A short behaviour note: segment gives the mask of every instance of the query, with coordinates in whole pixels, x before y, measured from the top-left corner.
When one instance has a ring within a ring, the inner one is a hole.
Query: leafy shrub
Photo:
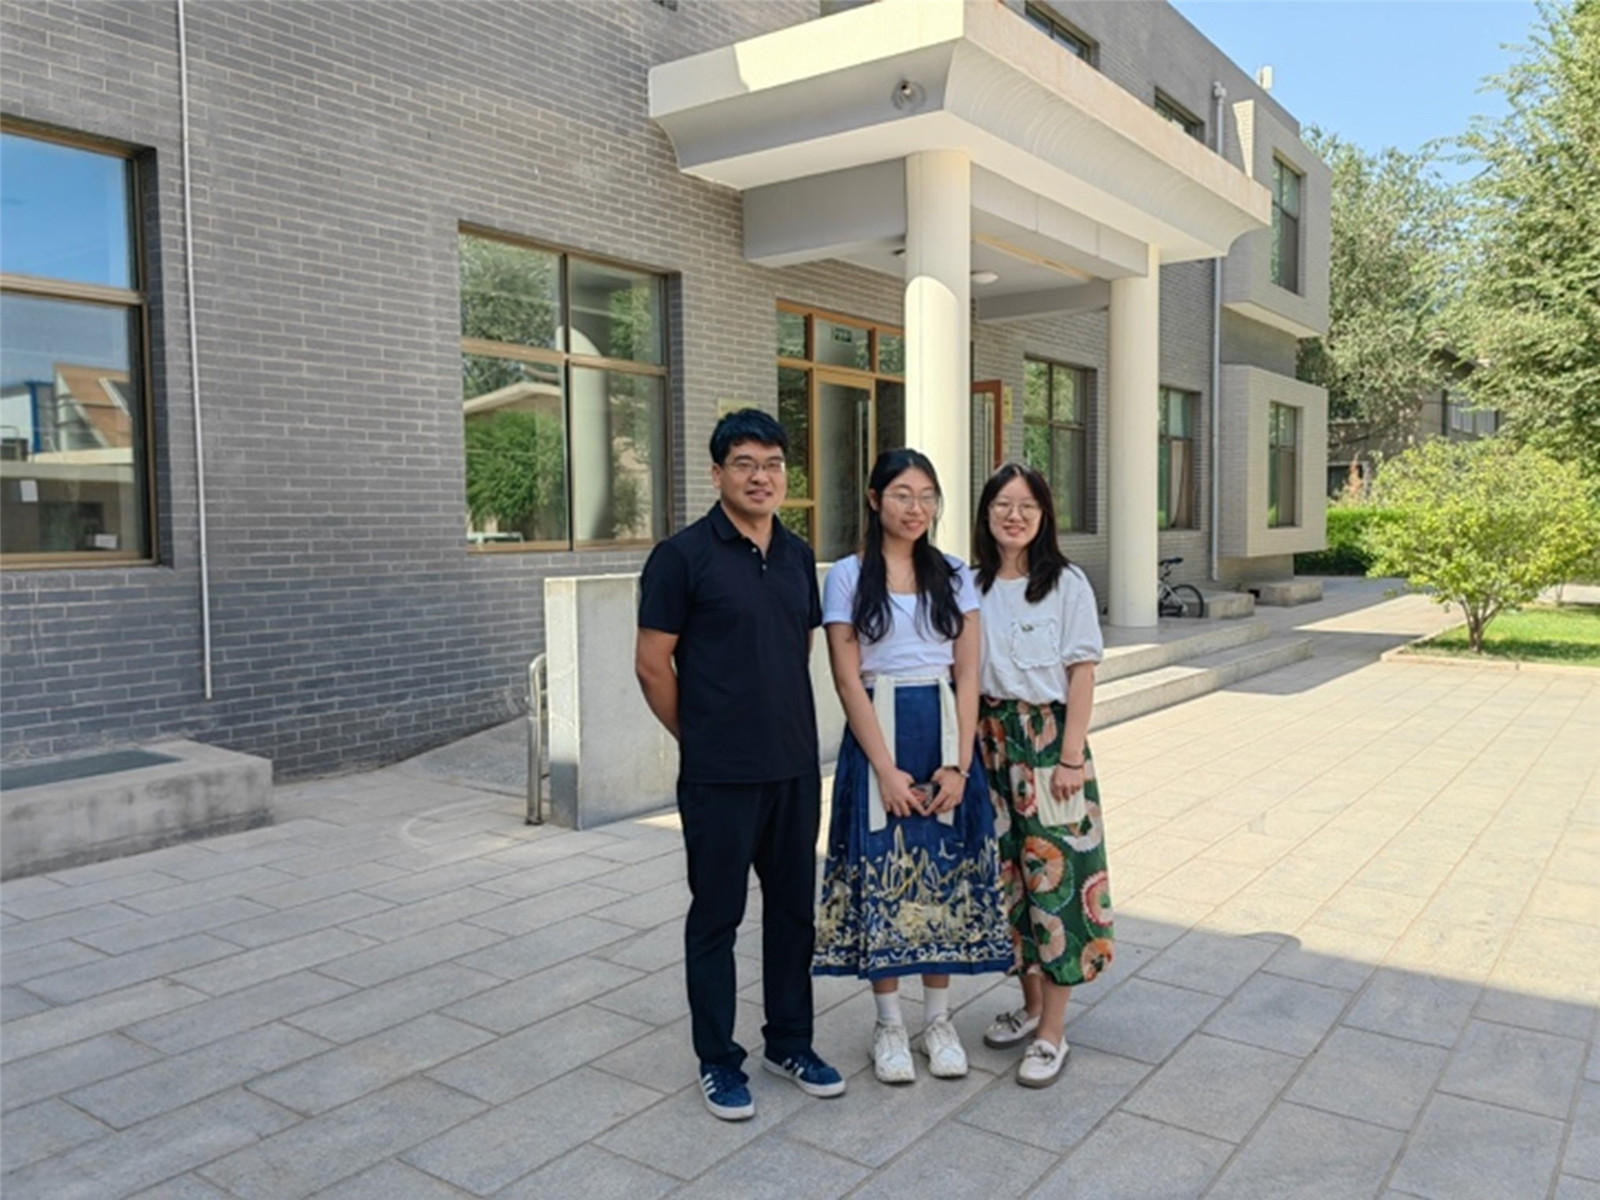
[[[1297,574],[1346,575],[1367,575],[1374,557],[1365,542],[1368,532],[1374,525],[1395,519],[1393,513],[1373,505],[1357,504],[1353,505],[1330,505],[1326,514],[1326,550],[1295,554],[1294,565]]]

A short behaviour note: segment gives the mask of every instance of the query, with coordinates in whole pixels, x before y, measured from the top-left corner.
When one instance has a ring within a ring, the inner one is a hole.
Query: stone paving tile
[[[1279,949],[1279,944],[1271,941],[1232,937],[1203,930],[1196,930],[1185,934],[1140,970],[1140,977],[1145,980],[1166,983],[1219,996],[1229,996]]]
[[[491,973],[506,979],[516,979],[574,957],[603,951],[605,947],[627,936],[627,931],[584,914],[517,937],[508,938],[483,950],[461,956],[461,965]]]
[[[596,1006],[655,1025],[665,1025],[687,1016],[689,1011],[682,969],[676,966],[628,983],[623,983],[595,997],[591,1002]],[[751,984],[759,993],[760,984]]]
[[[10,918],[0,930],[0,951],[11,954],[33,947],[76,937],[80,934],[140,920],[142,915],[113,901],[35,919]],[[7,896],[14,882],[8,881],[0,891],[0,896]]]
[[[1439,1091],[1556,1118],[1566,1118],[1573,1087],[1578,1078],[1587,1048],[1583,1041],[1476,1020],[1468,1025],[1438,1086]]]
[[[391,880],[362,885],[367,893],[398,904],[411,903],[460,888],[473,886],[509,873],[514,869],[510,865],[479,859],[471,859],[428,870],[410,871],[400,868],[401,873]]]
[[[1482,990],[1476,984],[1439,978],[1414,972],[1381,967],[1343,1020],[1344,1024],[1394,1036],[1444,1046],[1454,1046]]]
[[[125,954],[189,935],[213,931],[236,922],[271,913],[270,907],[239,897],[230,897],[216,903],[159,917],[144,917],[130,913],[136,919],[101,929],[75,934],[73,939],[110,954]]]
[[[1553,1200],[1600,1200],[1600,1182],[1576,1177],[1563,1175],[1559,1179]]]
[[[922,1072],[914,1085],[890,1086],[879,1083],[867,1068],[849,1079],[850,1089],[841,1097],[808,1104],[785,1125],[784,1135],[873,1168],[881,1168],[913,1142],[964,1107],[994,1078],[974,1069],[963,1079],[935,1079]]]
[[[0,1073],[0,1096],[5,1110],[26,1106],[84,1085],[136,1068],[159,1058],[157,1053],[118,1033],[106,1033],[10,1063]]]
[[[109,1200],[139,1191],[278,1132],[294,1118],[266,1100],[235,1090],[191,1105],[8,1174],[4,1182],[7,1200]]]
[[[328,1042],[282,1025],[267,1025],[67,1093],[65,1099],[113,1127],[122,1129],[244,1083],[251,1083],[259,1076],[328,1049]]]
[[[673,1194],[674,1200],[719,1200],[736,1195],[742,1200],[784,1200],[799,1196],[824,1200],[840,1196],[865,1197],[872,1192],[851,1190],[871,1173],[864,1167],[813,1148],[789,1141],[777,1133],[769,1133],[744,1147],[711,1170]],[[977,1161],[965,1168],[974,1172],[982,1168]],[[960,1193],[944,1190],[938,1194],[953,1197]],[[1002,1194],[997,1189],[988,1193],[994,1197]]]
[[[601,909],[625,897],[626,893],[589,883],[572,883],[563,888],[500,906],[471,918],[469,923],[505,934],[521,934],[553,924],[569,917]]]
[[[1586,1082],[1581,1085],[1561,1168],[1564,1174],[1582,1177],[1589,1180],[1600,1181],[1600,1085]]]
[[[1554,1177],[1564,1127],[1557,1121],[1452,1096],[1438,1095],[1428,1104],[1391,1180],[1391,1187],[1430,1200],[1505,1200],[1509,1197],[1544,1194]]]
[[[1527,994],[1506,986],[1497,986],[1498,982],[1492,974],[1489,983],[1474,1013],[1475,1018],[1590,1041],[1599,1010],[1575,1000]]]
[[[3,1154],[5,1172],[11,1172],[110,1133],[110,1128],[59,1099],[50,1099],[14,1111],[6,1115]]]
[[[1029,1194],[1036,1200],[1198,1200],[1234,1149],[1231,1144],[1124,1113],[1114,1113]]]
[[[507,904],[509,898],[491,891],[486,885],[446,893],[413,903],[390,906],[375,915],[342,923],[346,931],[388,942],[476,916]]]
[[[850,1195],[861,1200],[894,1200],[908,1196],[938,1196],[942,1200],[991,1200],[1024,1195],[1035,1182],[1056,1164],[1056,1155],[959,1125],[931,1131]]]
[[[148,915],[157,916],[214,902],[292,880],[293,876],[276,867],[256,867],[200,881],[154,889],[143,889],[138,893],[121,898],[121,903]]]
[[[670,1095],[696,1080],[698,1071],[697,1060],[693,1050],[689,1021],[686,1017],[677,1022],[657,1029],[592,1060],[591,1066]],[[747,1069],[759,1070],[758,1048],[745,1065]],[[751,1043],[741,1032],[738,1039],[748,1047]],[[817,1051],[832,1063],[824,1048]],[[814,1045],[823,1046],[820,1039]]]
[[[312,1057],[300,1056],[301,1061],[270,1074],[262,1073],[249,1084],[251,1090],[301,1114],[315,1116],[421,1072],[493,1040],[488,1032],[431,1012],[415,1019]]]
[[[1321,1042],[1351,999],[1346,992],[1262,973],[1246,981],[1234,996],[1202,1026],[1206,1033],[1301,1057],[1310,1053]]]
[[[236,945],[210,934],[195,934],[120,955],[112,956],[30,980],[27,985],[29,990],[55,1004],[67,1004],[176,973],[187,968],[217,960],[239,952]]]
[[[558,1197],[581,1197],[585,1200],[657,1200],[679,1185],[681,1181],[632,1160],[586,1144],[526,1176],[497,1194],[496,1200],[551,1200]],[[373,1200],[390,1200],[385,1196],[374,1195]]]
[[[681,964],[685,955],[680,923],[674,921],[663,928],[656,928],[627,936],[599,952],[599,957],[623,966],[646,972],[653,972],[674,964]],[[741,931],[735,950],[752,948]],[[820,977],[813,980],[814,994],[819,985],[830,977]],[[668,936],[668,931],[675,928],[679,936]],[[755,939],[755,945],[759,947],[759,939]]]
[[[1402,1134],[1351,1119],[1283,1103],[1271,1111],[1215,1185],[1215,1193],[1236,1200],[1342,1200],[1373,1195],[1381,1185],[1401,1147]]]
[[[1148,1063],[1161,1063],[1223,1003],[1216,996],[1134,977],[1068,1025],[1065,1034],[1072,1045],[1082,1044]]]
[[[358,892],[348,892],[291,908],[287,908],[230,925],[218,930],[218,935],[247,948],[256,948],[333,926],[345,926],[364,917],[389,910],[393,907],[390,903]]]
[[[72,940],[59,940],[0,955],[0,975],[8,984],[19,985],[63,971],[89,964],[105,961],[108,955]]]
[[[1223,1140],[1240,1143],[1275,1100],[1301,1064],[1298,1058],[1203,1035],[1196,1036],[1166,1060],[1122,1106],[1123,1111],[1145,1116]]]
[[[494,987],[476,988],[471,996],[442,1010],[446,1014],[504,1035],[610,992],[642,977],[638,972],[586,957],[573,959],[508,983],[482,973],[471,973]],[[658,984],[674,993],[683,992],[682,975]],[[635,1015],[611,1005],[606,1006],[627,1015]]]
[[[680,854],[664,854],[618,869],[611,869],[595,876],[595,880],[610,888],[632,894],[645,893],[683,880],[685,876],[684,862]],[[594,863],[596,859],[586,856],[584,861]],[[674,835],[681,849],[681,835]]]
[[[679,880],[590,911],[592,916],[608,923],[618,923],[640,929],[649,929],[670,921],[680,921],[687,913],[691,899],[686,882]]]
[[[1400,1130],[1411,1128],[1447,1062],[1448,1052],[1440,1047],[1418,1044],[1356,1029],[1337,1028],[1311,1057],[1285,1096],[1290,1100],[1319,1109]]]
[[[1005,1063],[997,1083],[981,1092],[957,1114],[958,1121],[1000,1137],[1019,1140],[1059,1154],[1078,1144],[1150,1074],[1150,1065],[1080,1046],[1071,1049],[1060,1079],[1047,1093],[1014,1084],[1014,1068],[1019,1056],[1016,1051],[990,1052]],[[1041,1104],[1049,1112],[1049,1120],[1040,1120]]]
[[[446,962],[369,988],[356,990],[337,999],[297,1012],[287,1018],[289,1023],[336,1043],[350,1042],[500,985],[499,978]]]
[[[480,927],[458,922],[345,955],[319,964],[321,972],[362,987],[370,987],[430,966],[466,955],[503,940],[503,935]]]
[[[0,1021],[7,1022],[20,1017],[47,1010],[52,1006],[48,1002],[19,986],[7,985],[0,985]]]
[[[389,1159],[316,1193],[313,1200],[458,1200],[471,1194],[393,1159]],[[585,1194],[580,1188],[567,1195],[578,1196]]]
[[[472,1096],[498,1104],[522,1094],[638,1038],[649,1031],[651,1026],[585,1005],[568,1010],[460,1056],[428,1073],[430,1077]]]
[[[146,982],[24,1017],[10,1023],[0,1050],[0,1061],[7,1063],[127,1026],[132,1023],[204,1000],[204,993],[164,979]]]
[[[185,1174],[166,1181],[150,1189],[138,1192],[131,1200],[232,1200],[227,1193],[192,1174]]]
[[[1389,943],[1376,944],[1372,934],[1342,929],[1329,929],[1308,924],[1299,929],[1294,940],[1283,945],[1262,968],[1264,972],[1352,992],[1359,990],[1372,975]]]
[[[30,921],[92,907],[111,901],[123,901],[147,892],[171,887],[182,882],[178,877],[144,869],[94,883],[77,886],[59,885],[46,889],[41,878],[38,885],[25,888],[19,885],[31,884],[30,880],[7,881],[1,902],[6,911],[19,918]]]
[[[351,955],[372,945],[372,939],[362,938],[338,929],[326,929],[303,935],[256,949],[236,953],[231,957],[182,972],[173,977],[178,981],[213,996],[220,996],[298,971]]]
[[[798,1110],[808,1112],[818,1105],[838,1110],[851,1096],[823,1100],[807,1098],[791,1085],[759,1070],[750,1081],[757,1115],[743,1122],[723,1122],[711,1117],[704,1107],[702,1092],[694,1082],[595,1139],[594,1145],[683,1180],[696,1178],[749,1143],[775,1129]],[[792,1130],[786,1127],[785,1134],[792,1137]]]
[[[399,869],[372,863],[362,863],[352,867],[265,886],[246,893],[243,898],[279,909],[289,908],[399,879],[404,875]]]
[[[177,1011],[127,1026],[127,1034],[165,1053],[176,1054],[270,1022],[349,994],[354,990],[350,985],[307,971],[296,971],[215,999],[207,999]]]
[[[245,1200],[292,1200],[312,1194],[395,1155],[480,1113],[483,1104],[425,1079],[409,1079],[310,1120],[300,1122],[253,1145],[230,1154],[202,1168],[200,1175]]]
[[[503,1104],[405,1153],[401,1158],[409,1164],[480,1195],[491,1193],[601,1134],[636,1113],[662,1100],[660,1093],[588,1068],[580,1068],[507,1104]]]

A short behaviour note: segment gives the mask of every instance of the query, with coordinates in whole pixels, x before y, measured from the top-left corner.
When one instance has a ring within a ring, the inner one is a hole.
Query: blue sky
[[[1535,4],[1519,0],[1174,0],[1175,8],[1248,73],[1267,63],[1274,67],[1274,96],[1305,125],[1318,125],[1372,152],[1391,146],[1412,152],[1428,140],[1464,133],[1473,114],[1497,115],[1505,111],[1498,94],[1478,91],[1485,76],[1501,73],[1520,56],[1504,44],[1528,44],[1538,16]]]

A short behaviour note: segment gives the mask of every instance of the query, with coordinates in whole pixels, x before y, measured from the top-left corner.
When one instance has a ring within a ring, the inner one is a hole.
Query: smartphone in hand
[[[911,789],[916,796],[918,809],[924,816],[928,812],[936,792],[936,784],[932,781],[924,781],[912,784]]]

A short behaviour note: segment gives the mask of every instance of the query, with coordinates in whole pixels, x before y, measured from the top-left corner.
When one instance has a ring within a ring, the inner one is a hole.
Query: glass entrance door
[[[870,389],[858,383],[832,378],[818,371],[816,382],[814,483],[815,511],[815,549],[819,561],[831,561],[847,556],[857,550],[862,528],[865,481],[870,464],[873,397]]]

